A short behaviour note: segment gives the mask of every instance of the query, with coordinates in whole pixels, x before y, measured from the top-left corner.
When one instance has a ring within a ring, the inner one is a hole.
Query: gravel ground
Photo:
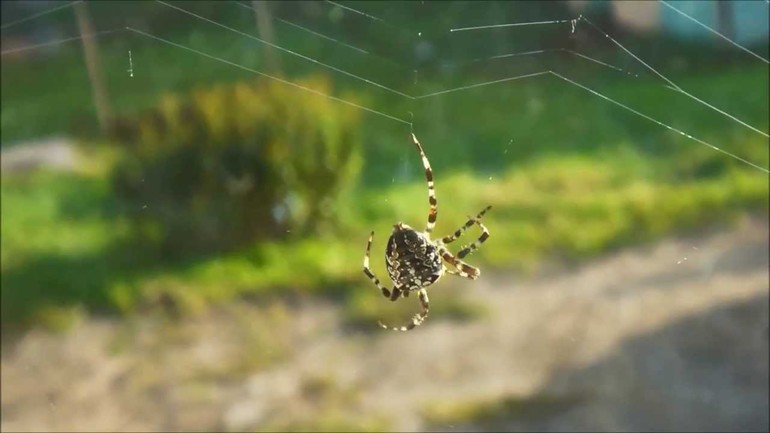
[[[652,245],[627,249],[569,271],[528,279],[486,272],[478,282],[457,282],[471,298],[487,304],[490,314],[473,321],[428,320],[421,328],[406,334],[343,326],[336,306],[320,300],[308,300],[281,307],[258,306],[244,302],[172,323],[151,314],[119,323],[112,319],[85,319],[64,335],[34,330],[2,345],[2,431],[131,431],[379,428],[385,426],[393,430],[626,431],[768,431],[768,226],[766,218],[747,218],[735,229],[661,241]],[[514,400],[518,406],[476,417],[425,418],[425,406],[458,405],[505,398]],[[431,290],[431,298],[442,296],[441,284]],[[362,290],[369,287],[362,274]]]

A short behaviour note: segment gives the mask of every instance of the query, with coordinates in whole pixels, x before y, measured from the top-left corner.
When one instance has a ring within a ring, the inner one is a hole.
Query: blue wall
[[[740,44],[767,43],[770,32],[768,23],[770,11],[770,4],[764,0],[745,0],[739,1],[733,0],[728,3],[733,13],[733,40]],[[710,32],[671,9],[660,3],[660,11],[661,29],[689,39],[707,41],[714,37]],[[717,6],[716,1],[686,0],[670,1],[669,4],[713,29],[717,31]]]

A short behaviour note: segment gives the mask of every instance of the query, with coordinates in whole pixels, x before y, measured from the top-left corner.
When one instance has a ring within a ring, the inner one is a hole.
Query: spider
[[[422,159],[428,186],[428,199],[430,207],[426,228],[423,233],[401,222],[396,223],[387,244],[385,257],[387,272],[394,285],[392,291],[383,286],[369,267],[370,252],[374,231],[369,236],[363,264],[363,271],[387,299],[395,301],[401,297],[408,297],[411,291],[417,291],[422,311],[415,314],[408,325],[400,327],[389,327],[378,320],[379,327],[396,331],[408,331],[420,325],[427,318],[429,311],[429,301],[426,288],[436,282],[445,272],[450,274],[475,280],[480,276],[480,270],[465,263],[462,259],[475,250],[489,237],[489,232],[480,219],[492,206],[487,206],[474,218],[469,216],[467,222],[452,234],[436,240],[431,240],[431,234],[435,226],[437,217],[437,202],[435,194],[432,171],[428,160],[416,136],[412,132],[411,137]],[[462,248],[455,257],[445,246],[457,239],[475,223],[483,232],[476,241]],[[444,261],[452,265],[453,269],[445,267]]]

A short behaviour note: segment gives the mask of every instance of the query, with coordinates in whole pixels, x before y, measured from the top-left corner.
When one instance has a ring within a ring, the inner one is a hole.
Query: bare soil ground
[[[652,245],[625,250],[570,271],[528,279],[486,272],[478,282],[459,282],[471,297],[488,305],[486,317],[464,322],[431,319],[410,334],[355,328],[342,324],[337,306],[312,299],[297,305],[262,306],[240,303],[176,322],[151,314],[126,321],[90,318],[60,335],[34,330],[2,345],[2,431],[122,431],[328,429],[412,430],[663,431],[768,431],[768,225],[765,218],[746,218],[736,229],[662,241]],[[441,284],[430,291],[433,298],[442,296]]]

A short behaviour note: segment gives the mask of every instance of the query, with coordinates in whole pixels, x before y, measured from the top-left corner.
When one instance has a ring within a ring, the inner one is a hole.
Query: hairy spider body
[[[430,236],[435,226],[437,215],[437,200],[435,194],[432,171],[428,160],[416,136],[412,134],[411,138],[421,156],[425,171],[428,188],[429,210],[427,226],[424,232],[418,231],[400,222],[395,225],[387,244],[385,262],[388,274],[394,285],[392,291],[383,286],[380,281],[369,268],[370,253],[374,232],[369,237],[363,264],[363,271],[387,299],[395,301],[401,297],[408,297],[411,291],[416,291],[423,311],[414,316],[408,325],[396,328],[390,328],[379,322],[380,327],[397,331],[408,331],[419,325],[427,318],[429,310],[429,301],[426,288],[436,282],[445,273],[451,274],[475,280],[480,276],[480,270],[464,262],[462,258],[474,251],[489,237],[489,232],[480,219],[492,206],[487,206],[475,217],[468,217],[468,221],[451,235],[433,241]],[[445,246],[454,241],[473,225],[478,225],[483,232],[476,241],[462,248],[455,257]],[[454,269],[447,268],[445,262],[451,265]]]
[[[443,274],[444,268],[439,248],[431,242],[427,236],[402,223],[395,225],[387,244],[386,255],[386,266],[388,274],[396,287],[403,291],[417,290],[435,283]]]

